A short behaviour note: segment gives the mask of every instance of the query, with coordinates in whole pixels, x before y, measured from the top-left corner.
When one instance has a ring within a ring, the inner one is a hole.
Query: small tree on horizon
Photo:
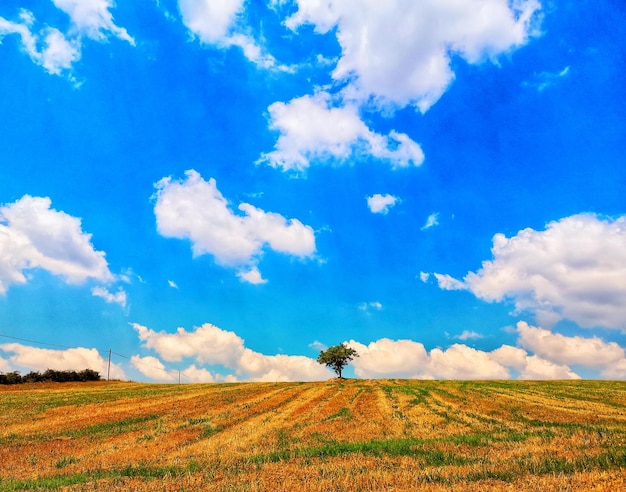
[[[331,368],[337,374],[340,379],[342,379],[342,370],[353,358],[359,356],[355,349],[348,347],[344,343],[329,348],[325,351],[321,351],[317,359],[318,363],[323,364]]]

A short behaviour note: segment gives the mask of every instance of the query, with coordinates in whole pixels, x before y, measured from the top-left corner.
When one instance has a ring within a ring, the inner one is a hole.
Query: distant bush
[[[60,371],[51,369],[48,369],[42,373],[33,371],[23,376],[17,371],[6,373],[0,373],[0,384],[8,385],[9,384],[17,384],[35,382],[75,382],[98,381],[101,379],[99,372],[90,369],[86,369],[81,371],[67,370]]]

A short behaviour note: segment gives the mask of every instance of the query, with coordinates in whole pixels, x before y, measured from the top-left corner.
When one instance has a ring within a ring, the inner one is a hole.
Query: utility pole
[[[112,349],[109,350],[108,361],[108,366],[107,377],[107,381],[111,380],[110,379],[110,371],[111,361]]]

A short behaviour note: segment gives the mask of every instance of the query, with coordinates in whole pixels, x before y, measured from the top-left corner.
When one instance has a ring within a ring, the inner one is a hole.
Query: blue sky
[[[467,0],[460,2],[267,0],[263,2],[203,0],[6,0],[0,8],[0,372],[93,367],[106,374],[109,348],[113,351],[112,377],[155,381],[181,381],[320,380],[333,375],[314,361],[320,349],[346,341],[361,354],[345,374],[362,377],[545,379],[626,377],[626,100],[626,8],[616,0]]]

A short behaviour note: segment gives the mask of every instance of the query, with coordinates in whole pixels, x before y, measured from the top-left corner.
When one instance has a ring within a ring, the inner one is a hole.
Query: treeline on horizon
[[[21,384],[25,383],[48,382],[78,382],[97,381],[101,380],[99,372],[89,369],[85,369],[81,371],[67,370],[60,371],[58,370],[48,369],[42,373],[36,371],[32,371],[22,377],[19,371],[15,371],[7,373],[0,373],[0,385]]]

